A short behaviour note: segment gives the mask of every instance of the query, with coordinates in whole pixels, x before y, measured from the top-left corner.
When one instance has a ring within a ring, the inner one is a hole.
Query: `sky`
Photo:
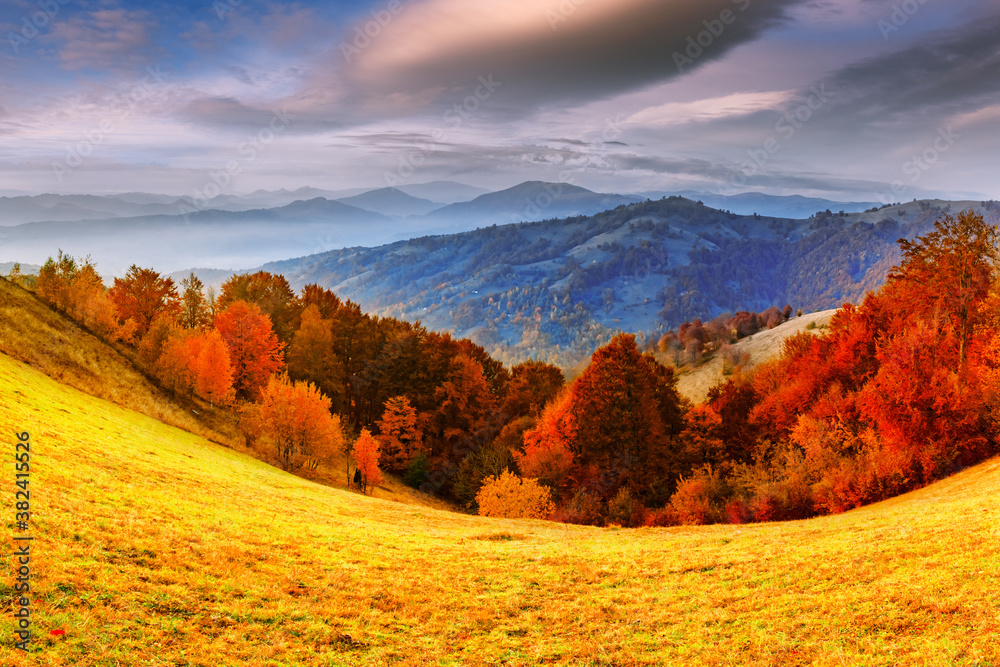
[[[607,193],[699,191],[726,194],[754,191],[860,201],[902,202],[913,198],[1000,199],[1000,0],[408,0],[275,2],[260,0],[3,0],[0,17],[0,194],[149,192],[192,196],[308,186],[332,190],[452,180],[495,190],[529,180],[563,181]]]

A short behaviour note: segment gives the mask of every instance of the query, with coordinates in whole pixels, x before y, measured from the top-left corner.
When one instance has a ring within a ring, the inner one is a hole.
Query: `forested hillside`
[[[314,283],[295,293],[283,276],[264,272],[230,277],[214,295],[192,274],[178,288],[170,278],[134,265],[107,289],[93,264],[60,254],[42,266],[35,282],[38,296],[107,341],[115,341],[165,391],[233,411],[247,448],[286,470],[308,473],[343,454],[354,460],[344,479],[364,491],[380,484],[383,470],[399,474],[407,483],[488,515],[548,517],[575,523],[656,524],[760,521],[838,512],[915,488],[997,453],[1000,369],[998,229],[972,210],[935,219],[932,230],[900,245],[901,257],[882,288],[839,310],[821,336],[803,331],[785,341],[781,356],[744,373],[737,361],[726,383],[709,390],[706,402],[693,406],[678,393],[675,369],[661,361],[697,361],[706,351],[722,354],[738,338],[778,326],[792,315],[791,306],[685,323],[657,341],[659,358],[631,334],[618,334],[600,346],[570,385],[558,367],[534,360],[507,366],[477,344],[398,319],[365,315],[358,305]]]
[[[852,214],[822,212],[806,220],[740,216],[677,197],[622,206],[598,215],[485,228],[462,234],[418,238],[375,248],[351,248],[265,265],[264,270],[285,275],[294,288],[314,283],[327,287],[371,312],[423,323],[430,328],[469,337],[500,360],[515,363],[531,356],[570,369],[619,331],[642,332],[650,340],[687,321],[712,318],[727,311],[759,310],[787,304],[808,311],[855,302],[883,283],[890,268],[900,259],[897,238],[911,238],[930,229],[937,218],[951,210],[970,207],[982,212],[989,223],[1000,219],[1000,208],[994,202],[915,202]]]

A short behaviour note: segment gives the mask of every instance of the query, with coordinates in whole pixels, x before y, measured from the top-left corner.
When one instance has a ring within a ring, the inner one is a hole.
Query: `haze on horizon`
[[[528,0],[411,0],[270,2],[254,0],[9,0],[0,10],[0,192],[104,193],[134,191],[196,196],[214,183],[222,195],[268,189],[380,187],[447,179],[496,190],[527,180],[565,181],[604,192],[701,190],[729,194],[747,191],[865,200],[1000,198],[995,156],[1000,153],[1000,3],[996,0]]]

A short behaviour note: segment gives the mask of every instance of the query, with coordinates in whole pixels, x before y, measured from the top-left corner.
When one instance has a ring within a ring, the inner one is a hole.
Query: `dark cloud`
[[[918,43],[907,48],[856,63],[842,69],[826,80],[833,95],[834,118],[846,127],[855,126],[860,122],[878,127],[886,127],[904,117],[937,119],[946,114],[972,111],[984,105],[995,104],[1000,96],[1000,15],[981,18],[958,27],[922,35]]]
[[[552,103],[574,103],[601,98],[687,74],[784,21],[786,10],[802,0],[634,0],[628,3],[594,0],[582,3],[533,2],[511,3],[511,12],[536,12],[530,27],[500,31],[474,22],[482,17],[467,4],[457,8],[457,0],[439,0],[411,7],[360,53],[347,70],[347,79],[360,98],[398,99],[420,105],[431,99],[446,104],[460,102],[480,83],[480,77],[493,78],[502,93],[489,103],[489,113],[523,114]],[[474,38],[456,37],[451,33],[463,30]],[[428,48],[426,42],[437,40],[441,46]],[[469,23],[460,21],[464,12],[469,11]],[[420,48],[408,49],[408,43],[420,44]]]

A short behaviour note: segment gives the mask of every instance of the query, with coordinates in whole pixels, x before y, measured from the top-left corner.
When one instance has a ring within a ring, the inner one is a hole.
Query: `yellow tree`
[[[505,470],[499,477],[488,477],[476,497],[480,516],[504,518],[547,518],[554,510],[554,505],[551,499],[551,492],[549,488],[541,485],[534,479],[523,479]]]
[[[342,436],[339,417],[329,413],[330,401],[311,383],[289,381],[286,374],[272,376],[262,394],[260,402],[260,417],[263,433],[274,442],[280,464],[284,470],[295,470],[303,466],[314,471],[321,462],[334,454],[340,447]]]
[[[323,319],[319,308],[315,304],[311,304],[302,311],[301,323],[288,348],[286,360],[289,376],[298,380],[307,380],[314,383],[330,398],[335,411],[339,411],[343,406],[344,386],[344,369],[333,349],[333,337],[330,319]]]
[[[192,272],[189,277],[182,280],[181,310],[180,322],[185,328],[192,329],[203,328],[211,323],[208,303],[203,293],[204,283]]]
[[[362,477],[362,489],[366,494],[368,486],[377,487],[382,481],[379,465],[380,451],[378,442],[367,429],[363,429],[353,447],[352,453]]]

